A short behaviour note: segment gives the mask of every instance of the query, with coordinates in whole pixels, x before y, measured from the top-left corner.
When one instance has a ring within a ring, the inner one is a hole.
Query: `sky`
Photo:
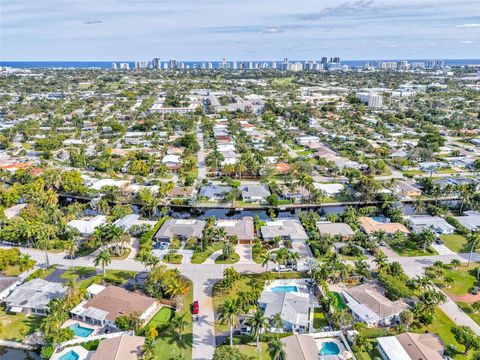
[[[433,58],[456,59],[480,58],[480,0],[328,0],[72,0],[0,0],[0,61],[119,61],[126,60],[133,61],[150,60],[155,57],[165,60],[173,58],[184,61],[205,60],[280,60],[286,57],[293,60],[319,59],[323,56],[339,56],[344,60],[379,59],[426,59]]]

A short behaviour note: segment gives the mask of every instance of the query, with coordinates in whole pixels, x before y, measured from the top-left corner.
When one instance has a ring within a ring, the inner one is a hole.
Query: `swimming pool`
[[[338,355],[340,352],[340,350],[338,346],[335,342],[326,342],[324,343],[323,343],[320,351],[320,355]]]
[[[59,358],[59,360],[78,360],[79,358],[79,356],[75,351],[71,350],[70,351],[66,353]]]
[[[271,290],[273,292],[298,292],[298,288],[295,286],[275,286],[277,287],[272,287]]]
[[[91,334],[94,330],[90,328],[83,327],[78,323],[76,323],[69,326],[69,328],[74,332],[75,336],[80,337],[87,337],[91,335]]]

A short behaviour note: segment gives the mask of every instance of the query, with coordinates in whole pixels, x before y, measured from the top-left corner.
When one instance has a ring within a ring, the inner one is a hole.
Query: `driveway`
[[[68,280],[61,277],[65,272],[67,270],[59,268],[45,278],[46,281],[58,283],[64,283]]]
[[[197,124],[196,129],[196,133],[197,141],[199,144],[200,148],[197,155],[198,178],[199,183],[202,179],[206,178],[207,171],[205,163],[205,158],[204,139],[203,132],[199,124]]]
[[[295,251],[299,253],[300,259],[298,260],[297,267],[298,271],[301,271],[306,269],[305,265],[307,261],[314,258],[309,247],[305,242],[301,241],[295,241],[293,242],[292,243],[293,251]]]
[[[238,263],[249,263],[253,262],[252,253],[252,245],[250,244],[237,244],[235,248],[235,252],[238,253],[240,257]]]

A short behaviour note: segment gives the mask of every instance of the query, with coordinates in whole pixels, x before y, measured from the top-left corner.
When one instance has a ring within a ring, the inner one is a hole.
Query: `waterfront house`
[[[217,220],[215,226],[224,228],[229,238],[236,237],[240,244],[246,244],[250,243],[254,240],[255,236],[254,231],[254,225],[253,218],[249,216],[246,216],[241,219],[237,219]]]
[[[377,338],[378,350],[383,360],[443,360],[444,346],[438,335],[429,333],[421,334],[407,332],[394,336],[389,336]]]
[[[321,235],[325,235],[335,237],[339,237],[343,239],[348,239],[354,236],[356,234],[349,225],[345,223],[340,223],[324,222],[320,221],[316,223],[317,229]]]
[[[230,186],[218,185],[208,185],[202,187],[199,192],[197,196],[208,199],[210,201],[220,201],[230,192],[232,188]]]
[[[272,240],[278,237],[283,240],[300,241],[304,241],[308,240],[308,236],[299,220],[295,219],[278,219],[271,221],[267,221],[260,229],[262,236],[264,240]]]
[[[206,225],[205,221],[192,219],[167,219],[160,228],[154,236],[155,241],[171,241],[175,237],[180,239],[185,240],[189,238],[193,238],[200,239],[203,233],[203,229]]]
[[[438,216],[420,215],[413,215],[408,217],[407,218],[408,222],[411,227],[414,233],[418,233],[426,229],[430,230],[435,233],[440,234],[451,234],[455,232],[455,227],[451,225],[444,219]]]
[[[5,304],[8,312],[29,314],[42,315],[46,315],[48,310],[48,305],[52,299],[61,299],[66,295],[67,289],[60,283],[49,282],[40,278],[38,278],[20,285],[12,291],[10,295],[4,299]]]
[[[96,228],[107,223],[107,217],[103,215],[98,215],[94,217],[86,220],[72,220],[66,224],[78,230],[80,234],[84,236],[88,236],[93,234]]]
[[[144,337],[136,336],[122,335],[114,338],[101,340],[96,350],[90,359],[93,360],[135,360],[143,358],[143,354],[145,339]]]
[[[463,216],[454,217],[459,223],[471,231],[475,232],[480,230],[480,212],[476,211],[465,211]]]
[[[368,235],[374,234],[375,232],[382,231],[388,234],[393,234],[397,232],[400,232],[408,235],[409,231],[403,224],[392,222],[382,222],[370,217],[359,217],[358,219],[359,223],[359,227]]]
[[[257,203],[262,202],[266,202],[267,197],[271,194],[269,190],[266,186],[262,185],[244,185],[239,188],[239,191],[240,189],[242,195],[242,199],[247,202],[253,202]]]

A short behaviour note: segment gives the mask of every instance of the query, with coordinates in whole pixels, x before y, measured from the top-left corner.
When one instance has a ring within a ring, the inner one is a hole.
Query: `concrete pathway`
[[[204,139],[203,132],[199,124],[197,122],[196,129],[196,133],[197,141],[199,144],[200,148],[197,155],[198,178],[199,183],[202,179],[206,178],[207,173],[207,169],[205,163],[205,158]]]
[[[218,250],[214,252],[204,261],[203,265],[204,264],[215,264],[215,260],[222,255],[222,250]]]

